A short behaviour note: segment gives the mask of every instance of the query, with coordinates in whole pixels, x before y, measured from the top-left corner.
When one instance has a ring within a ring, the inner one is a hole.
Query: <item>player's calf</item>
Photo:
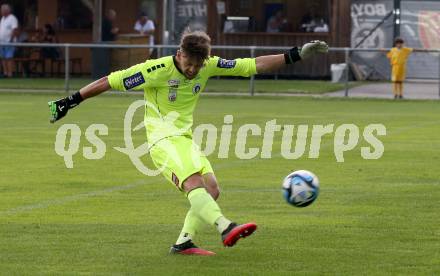
[[[220,194],[220,191],[218,183],[214,174],[212,173],[208,173],[203,175],[205,187],[208,193],[212,196],[214,200],[217,200]]]

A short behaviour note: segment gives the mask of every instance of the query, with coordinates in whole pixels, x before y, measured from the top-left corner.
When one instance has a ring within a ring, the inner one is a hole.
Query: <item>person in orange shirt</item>
[[[413,48],[404,47],[404,41],[400,38],[396,38],[394,42],[394,47],[387,53],[387,57],[390,61],[391,67],[392,65],[391,79],[393,83],[393,91],[395,100],[398,98],[403,99],[403,82],[405,78],[406,74],[406,64],[409,56],[412,52]]]

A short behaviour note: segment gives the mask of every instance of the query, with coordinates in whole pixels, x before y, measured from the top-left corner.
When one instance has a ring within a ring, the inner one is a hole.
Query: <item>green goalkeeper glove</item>
[[[51,117],[50,122],[53,123],[59,120],[64,117],[67,113],[69,109],[73,108],[78,105],[83,101],[83,99],[80,93],[81,92],[76,92],[76,93],[62,99],[57,100],[48,102],[49,107],[50,109]]]
[[[297,61],[309,58],[311,56],[316,53],[327,53],[328,51],[328,47],[327,43],[323,41],[316,40],[308,43],[304,44],[301,48],[295,47],[291,49],[286,53],[285,54],[285,60],[286,64],[292,64]]]

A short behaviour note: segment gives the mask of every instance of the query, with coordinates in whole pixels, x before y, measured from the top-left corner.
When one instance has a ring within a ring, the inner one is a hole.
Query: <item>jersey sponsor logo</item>
[[[221,59],[221,57],[218,61],[217,66],[219,68],[224,68],[229,69],[234,68],[236,64],[236,60],[231,60]]]
[[[141,72],[138,72],[138,73],[123,79],[123,84],[126,90],[128,90],[145,83],[145,80]]]
[[[200,92],[201,88],[201,84],[200,83],[196,83],[193,88],[192,91],[194,95]]]
[[[419,11],[418,20],[419,38],[424,48],[436,48],[440,47],[440,29],[437,24],[437,28],[432,28],[433,22],[439,22],[440,18],[440,12],[436,11]]]
[[[180,84],[180,80],[179,80],[171,79],[173,80],[168,80],[168,84],[169,86],[174,88],[178,88],[179,84]]]
[[[177,95],[177,90],[180,84],[180,80],[172,79],[173,80],[168,80],[169,89],[168,98],[169,101],[172,102],[176,101]]]

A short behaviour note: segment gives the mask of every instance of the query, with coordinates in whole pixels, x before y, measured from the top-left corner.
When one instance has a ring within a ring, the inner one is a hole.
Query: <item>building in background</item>
[[[22,24],[23,29],[31,36],[35,34],[47,24],[52,25],[56,31],[60,43],[92,43],[93,39],[93,18],[94,0],[15,0],[10,3],[14,11]],[[160,42],[161,36],[160,30],[161,18],[157,14],[162,14],[161,10],[162,6],[157,3],[163,1],[147,0],[129,0],[125,1],[111,0],[102,0],[102,5],[103,15],[107,9],[114,9],[118,14],[115,24],[120,30],[120,34],[134,34],[133,27],[141,10],[146,12],[154,21],[158,27],[155,36]],[[92,58],[90,49],[78,48],[72,48],[70,54],[74,58],[81,59],[82,64],[81,69],[83,74],[91,73],[91,62]]]
[[[207,31],[215,44],[233,45],[282,46],[301,45],[311,40],[325,40],[333,47],[353,47],[374,48],[389,47],[393,39],[393,16],[388,16],[380,27],[369,35],[370,31],[394,9],[394,0],[243,0],[128,0],[124,1],[112,0],[101,0],[103,13],[109,9],[114,9],[118,14],[115,24],[120,28],[120,34],[127,35],[134,33],[133,26],[140,12],[146,12],[156,26],[154,35],[156,44],[178,44],[181,33],[186,29]],[[30,36],[45,24],[54,25],[60,42],[78,43],[92,43],[94,0],[15,0],[12,4],[14,13],[23,24],[23,28]],[[402,37],[407,41],[410,47],[440,47],[438,23],[440,18],[440,2],[428,1],[402,0],[400,4],[401,12],[399,29]],[[330,64],[343,61],[343,55],[333,53],[318,61],[322,66],[316,67],[314,62],[290,68],[282,72],[290,76],[329,77]],[[388,75],[388,67],[385,59],[378,53],[353,54],[353,59],[365,73],[366,77],[381,78]],[[417,78],[434,76],[437,69],[435,63],[429,56],[415,55],[409,62],[408,76]],[[82,73],[89,73],[91,68],[91,58],[90,49],[76,49],[71,50],[71,56],[81,58],[83,62]],[[213,53],[227,57],[250,56],[249,51],[217,51]],[[275,31],[267,32],[268,24],[276,26]],[[265,51],[257,51],[256,55],[265,54]]]
[[[118,14],[115,24],[119,29],[120,34],[127,34],[134,33],[133,26],[140,12],[144,10],[154,22],[156,26],[155,36],[156,44],[166,43],[177,44],[181,33],[187,28],[206,30],[212,38],[214,44],[237,45],[259,45],[290,46],[299,45],[314,39],[319,39],[327,41],[333,46],[345,46],[349,45],[350,33],[349,25],[350,19],[349,13],[350,7],[348,1],[338,0],[226,0],[222,1],[212,0],[129,0],[125,1],[109,0],[102,0],[102,10],[114,9]],[[79,43],[92,43],[94,0],[16,0],[13,5],[17,15],[23,24],[24,29],[30,34],[46,24],[51,24],[55,27],[60,42]],[[77,49],[71,51],[71,57],[81,57],[83,61],[82,69],[84,74],[90,72],[91,66],[90,49]],[[278,12],[282,13],[285,20],[279,32],[267,33],[266,28],[268,21],[273,14]],[[226,56],[249,56],[249,52],[223,52],[214,53]],[[310,75],[311,68],[295,68],[291,74]],[[316,69],[311,76],[325,76],[329,74],[328,69]],[[312,31],[320,24],[326,24],[328,31],[323,32],[316,32]],[[310,24],[308,31],[304,29],[304,24]],[[244,19],[239,22],[233,18]],[[228,24],[233,28],[227,29]],[[326,63],[330,62],[327,57]]]

